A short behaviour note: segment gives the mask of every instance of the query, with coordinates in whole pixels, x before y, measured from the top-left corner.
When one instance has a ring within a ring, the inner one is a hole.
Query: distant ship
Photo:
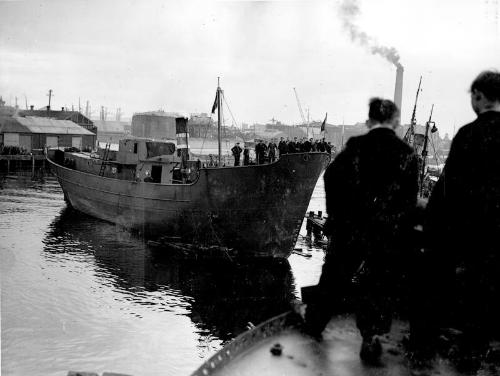
[[[120,141],[118,151],[103,149],[98,154],[76,151],[48,150],[47,159],[62,188],[66,200],[73,208],[90,215],[141,232],[148,236],[168,236],[186,244],[213,245],[226,249],[237,257],[262,257],[287,258],[293,250],[313,191],[319,177],[330,161],[330,154],[320,152],[285,154],[272,164],[227,167],[221,165],[219,146],[219,164],[210,167],[190,158],[188,146],[187,118],[176,118],[176,140],[157,140],[145,138],[129,137]],[[218,86],[215,107],[220,106],[222,89]]]

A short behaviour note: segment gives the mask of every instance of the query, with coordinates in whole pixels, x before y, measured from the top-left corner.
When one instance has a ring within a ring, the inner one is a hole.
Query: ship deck
[[[412,360],[406,355],[402,342],[403,337],[409,333],[407,323],[400,321],[394,322],[391,333],[381,338],[383,353],[379,362],[367,364],[360,359],[359,354],[361,343],[361,338],[357,330],[352,316],[339,316],[333,318],[323,333],[323,339],[318,341],[291,326],[256,341],[242,351],[236,351],[234,357],[223,359],[220,364],[209,361],[192,375],[194,376],[203,375],[236,375],[240,376],[251,375],[267,376],[274,375],[299,375],[306,376],[310,375],[369,376],[396,375],[428,375],[453,376],[477,374],[486,376],[499,374],[500,370],[499,364],[483,362],[474,370],[462,368],[456,362],[437,356],[424,362]],[[273,355],[270,350],[277,344],[281,344],[282,351],[280,355]]]

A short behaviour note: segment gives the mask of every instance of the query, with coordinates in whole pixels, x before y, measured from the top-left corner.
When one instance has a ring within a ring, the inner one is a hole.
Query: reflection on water
[[[257,262],[241,265],[228,262],[206,262],[178,259],[164,251],[149,248],[143,239],[114,225],[86,216],[67,207],[57,181],[49,179],[43,182],[11,178],[0,180],[0,238],[2,286],[2,375],[42,374],[47,375],[65,375],[68,370],[111,371],[139,375],[188,375],[225,343],[243,331],[249,321],[255,324],[288,309],[300,286],[317,282],[323,253],[300,239],[298,245],[314,255],[309,259],[294,255],[284,262]],[[310,210],[321,210],[321,199],[313,198]]]
[[[293,278],[288,261],[256,261],[251,263],[238,264],[223,260],[211,261],[189,260],[177,258],[166,250],[151,249],[145,244],[143,239],[109,224],[81,214],[70,208],[65,208],[60,215],[51,225],[51,229],[44,240],[46,257],[55,262],[60,262],[66,257],[73,257],[85,260],[90,254],[98,268],[97,276],[106,279],[105,283],[112,284],[116,292],[122,294],[116,299],[124,299],[137,304],[146,305],[152,310],[173,312],[189,316],[200,332],[205,333],[225,341],[244,331],[248,321],[256,323],[287,310],[291,300],[295,298]]]

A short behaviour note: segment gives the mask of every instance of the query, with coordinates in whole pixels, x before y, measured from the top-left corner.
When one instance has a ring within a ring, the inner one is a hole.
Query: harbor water
[[[259,261],[243,264],[186,260],[175,257],[160,249],[150,248],[143,238],[114,225],[86,216],[67,207],[57,181],[50,177],[34,180],[29,177],[3,176],[0,180],[1,319],[2,375],[66,375],[68,371],[119,372],[135,375],[188,375],[226,343],[245,330],[249,322],[255,324],[289,309],[290,301],[300,297],[300,287],[318,283],[324,254],[321,247],[312,245],[306,238],[305,223],[297,244],[308,257],[293,253],[286,262]],[[322,176],[315,189],[308,210],[323,211],[325,206]]]

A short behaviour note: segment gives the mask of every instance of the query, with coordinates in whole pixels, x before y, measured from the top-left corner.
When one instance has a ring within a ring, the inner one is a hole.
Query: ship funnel
[[[394,102],[400,111],[401,113],[402,107],[401,109],[402,103],[402,99],[403,81],[403,77],[404,69],[402,65],[397,65],[396,78],[394,96]]]

